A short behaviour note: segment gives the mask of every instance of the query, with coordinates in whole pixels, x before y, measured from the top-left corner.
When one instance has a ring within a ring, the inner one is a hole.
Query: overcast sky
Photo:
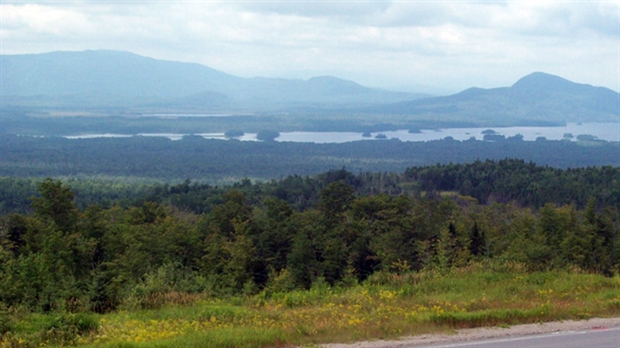
[[[561,76],[573,81],[620,90],[620,1],[321,1],[2,1],[1,6],[1,54],[37,53],[62,50],[111,49],[129,51],[154,58],[199,63],[231,74],[245,77],[262,76],[306,79],[313,76],[330,75],[352,80],[367,86],[427,92],[454,92],[473,86],[486,88],[512,85],[519,78],[537,70]]]

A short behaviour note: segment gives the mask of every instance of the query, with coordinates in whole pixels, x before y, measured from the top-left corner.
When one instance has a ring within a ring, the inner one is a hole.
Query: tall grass
[[[608,278],[597,275],[566,271],[527,273],[518,265],[493,265],[477,264],[464,268],[439,272],[431,271],[398,275],[383,273],[375,274],[363,284],[346,288],[333,288],[320,284],[307,291],[294,291],[279,293],[263,293],[249,297],[236,297],[225,299],[194,298],[191,304],[165,306],[157,309],[124,311],[97,316],[91,315],[87,321],[99,323],[97,329],[80,332],[70,331],[72,339],[63,341],[47,341],[42,333],[48,332],[53,315],[15,315],[3,320],[4,327],[10,328],[3,336],[2,345],[8,347],[36,347],[69,344],[93,347],[272,347],[330,342],[348,342],[358,340],[392,338],[404,335],[427,333],[468,327],[505,325],[556,320],[620,316],[620,277]]]

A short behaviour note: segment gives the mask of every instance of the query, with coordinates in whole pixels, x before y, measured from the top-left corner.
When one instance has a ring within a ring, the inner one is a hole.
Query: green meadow
[[[16,310],[3,311],[1,325],[5,333],[1,342],[3,347],[54,347],[59,346],[108,347],[274,347],[395,338],[437,332],[452,332],[457,329],[485,326],[505,327],[516,324],[599,317],[614,317],[620,314],[620,277],[613,278],[573,271],[528,272],[518,263],[485,262],[448,270],[398,274],[381,272],[373,275],[363,285],[353,284],[331,287],[321,282],[315,283],[311,289],[286,292],[271,292],[268,288],[256,295],[219,298],[193,294],[169,293],[150,299],[153,309],[140,309],[128,301],[122,310],[106,314],[80,314],[62,313],[22,315]]]

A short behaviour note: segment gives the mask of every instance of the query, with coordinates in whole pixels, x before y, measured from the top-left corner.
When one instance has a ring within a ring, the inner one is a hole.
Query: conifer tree
[[[487,251],[486,248],[486,238],[484,232],[479,229],[477,222],[475,222],[471,230],[470,237],[470,244],[469,248],[471,255],[476,257],[485,255]]]

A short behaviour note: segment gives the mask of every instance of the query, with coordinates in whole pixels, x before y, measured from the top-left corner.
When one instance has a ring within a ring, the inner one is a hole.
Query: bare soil
[[[596,318],[592,319],[579,321],[561,321],[536,324],[531,324],[517,325],[505,328],[496,327],[467,329],[457,330],[451,334],[433,334],[403,337],[398,340],[388,341],[381,341],[361,342],[350,344],[330,344],[322,345],[323,348],[388,348],[407,347],[440,343],[459,342],[493,338],[520,336],[565,331],[576,331],[603,328],[620,327],[620,318]]]

